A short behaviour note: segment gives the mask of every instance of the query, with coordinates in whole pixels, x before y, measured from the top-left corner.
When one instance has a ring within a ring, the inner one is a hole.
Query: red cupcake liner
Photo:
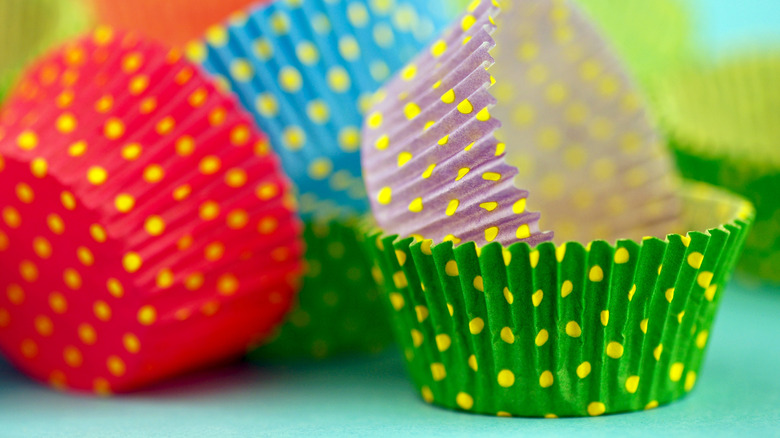
[[[74,42],[46,58],[30,71],[0,116],[0,186],[13,188],[0,195],[0,310],[0,348],[15,365],[33,377],[59,387],[108,393],[132,390],[170,376],[237,357],[272,330],[288,310],[298,279],[302,249],[301,231],[287,181],[266,141],[233,99],[220,93],[196,67],[181,59],[178,52],[100,27],[94,34]]]

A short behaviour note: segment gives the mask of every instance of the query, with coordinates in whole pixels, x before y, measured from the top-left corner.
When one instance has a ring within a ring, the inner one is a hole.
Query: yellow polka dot
[[[589,362],[585,361],[580,364],[577,368],[576,372],[578,377],[582,379],[586,377],[590,374],[591,370],[591,365]]]
[[[473,284],[474,288],[481,292],[484,292],[484,281],[482,276],[476,276],[473,281]]]
[[[697,281],[698,285],[705,289],[710,287],[713,277],[713,273],[711,272],[702,272],[697,276]]]
[[[501,387],[508,388],[514,385],[516,379],[514,374],[511,370],[504,369],[499,372],[497,378],[498,382]]]
[[[717,291],[718,287],[717,285],[711,285],[706,288],[705,293],[705,297],[708,301],[712,302]]]
[[[26,150],[31,150],[37,147],[38,143],[38,137],[36,133],[30,130],[26,130],[20,134],[17,138],[17,144],[21,149]]]
[[[450,104],[454,103],[456,99],[456,95],[453,89],[451,89],[446,92],[445,92],[441,98],[442,102],[447,103],[445,104]]]
[[[58,235],[62,235],[65,230],[65,226],[64,222],[60,216],[56,214],[51,214],[47,216],[47,224],[49,228],[54,234]]]
[[[217,283],[217,291],[221,294],[227,296],[233,295],[239,290],[240,286],[240,282],[234,275],[230,274],[224,274],[218,278]]]
[[[699,349],[704,349],[707,343],[708,338],[709,334],[707,330],[704,330],[698,334],[695,341],[696,345]]]
[[[124,288],[120,281],[114,278],[107,279],[106,285],[107,289],[112,296],[116,298],[121,298],[124,294]]]
[[[413,102],[408,102],[404,107],[403,111],[405,116],[408,120],[412,120],[418,116],[421,112],[421,108],[417,104]]]
[[[339,66],[334,66],[328,71],[327,75],[327,79],[328,85],[334,92],[339,93],[343,93],[349,90],[351,86],[351,80],[349,74],[343,67]]]
[[[636,393],[639,384],[640,378],[639,376],[631,376],[626,380],[625,387],[627,391],[628,392],[632,394]]]
[[[573,337],[580,337],[582,332],[580,325],[576,322],[575,321],[571,321],[567,323],[565,330],[568,336]]]
[[[441,352],[447,351],[451,345],[451,339],[448,335],[444,334],[438,334],[435,339],[437,346],[438,350]]]
[[[620,343],[612,341],[613,342],[609,342],[606,348],[606,352],[608,356],[614,359],[618,359],[622,357],[624,350],[623,346]]]
[[[695,269],[699,269],[701,266],[704,257],[702,253],[698,252],[693,252],[687,257],[687,261],[690,266]]]
[[[590,416],[599,416],[605,413],[606,412],[606,408],[604,404],[600,402],[593,402],[588,405],[587,410],[587,411]]]
[[[122,377],[126,372],[126,366],[123,360],[117,356],[110,356],[107,360],[107,367],[109,372],[113,375],[117,377]]]
[[[122,213],[128,213],[134,209],[135,203],[135,199],[131,195],[127,194],[119,194],[115,199],[115,206],[118,211]]]
[[[535,339],[535,344],[540,347],[544,345],[547,342],[549,338],[549,334],[547,330],[545,329],[541,329],[543,330],[540,330]]]
[[[409,205],[409,211],[416,213],[422,212],[424,207],[423,204],[422,198],[418,197],[413,200]]]
[[[97,224],[92,224],[90,227],[90,234],[95,241],[99,243],[104,243],[107,239],[107,233],[105,229],[101,225]]]
[[[29,359],[36,357],[38,353],[38,347],[36,343],[31,339],[27,339],[22,342],[20,348],[23,356]]]
[[[37,266],[31,261],[27,260],[22,260],[19,266],[19,272],[22,278],[29,283],[32,283],[37,281],[39,277],[39,271]]]
[[[439,363],[433,363],[431,366],[432,378],[433,376],[434,381],[440,381],[444,379],[447,375],[446,370],[443,364]]]
[[[303,82],[302,76],[298,70],[290,66],[286,66],[280,70],[279,77],[279,82],[283,90],[291,93],[298,92],[302,88]]]
[[[665,295],[666,300],[671,303],[674,297],[675,288],[671,288],[666,290]]]
[[[36,158],[32,160],[30,166],[31,172],[34,176],[38,178],[42,178],[46,177],[48,170],[48,163],[45,159],[41,158]]]
[[[30,186],[25,183],[18,183],[16,186],[16,193],[17,197],[22,203],[29,204],[33,202],[35,197],[34,192]]]
[[[136,252],[131,252],[124,255],[123,260],[123,266],[125,270],[129,273],[134,273],[141,269],[143,262],[142,258]]]
[[[326,179],[331,174],[333,169],[333,165],[331,161],[327,158],[320,158],[311,162],[308,169],[308,173],[311,178],[318,181]]]
[[[137,336],[131,333],[127,333],[122,337],[123,345],[128,352],[134,354],[138,353],[140,351],[141,347],[140,341]]]
[[[469,410],[473,408],[474,401],[472,396],[464,392],[460,392],[456,397],[456,402],[459,407],[464,410]]]
[[[620,264],[624,264],[628,262],[629,260],[630,255],[627,249],[625,248],[618,248],[616,252],[615,251],[614,259],[615,263]]]
[[[467,360],[469,366],[473,371],[477,372],[478,370],[478,365],[477,361],[476,356],[472,354],[472,355],[469,356],[468,361]]]
[[[533,268],[536,268],[538,264],[540,257],[539,251],[538,250],[534,250],[529,253],[530,266]]]
[[[60,198],[61,202],[64,208],[71,211],[75,210],[76,206],[76,201],[75,197],[72,193],[67,191],[62,191]]]
[[[120,120],[116,118],[109,118],[104,126],[104,136],[110,140],[114,140],[118,139],[124,135],[125,131],[125,127],[124,123]]]
[[[677,362],[672,364],[670,368],[669,375],[671,381],[676,382],[680,381],[685,367],[683,363]]]
[[[426,386],[423,386],[421,390],[421,394],[423,399],[428,403],[432,403],[434,400],[434,396],[430,388]]]
[[[3,220],[9,228],[15,229],[20,227],[22,222],[21,214],[13,207],[7,205],[2,211]]]
[[[694,371],[689,371],[686,375],[684,386],[685,391],[691,391],[695,385],[696,381],[697,375]]]
[[[473,113],[474,109],[474,108],[471,102],[467,99],[464,99],[457,107],[458,111],[463,114],[469,114]]]
[[[554,382],[554,377],[552,373],[548,370],[549,371],[544,371],[541,375],[539,379],[539,385],[543,388],[548,388],[552,386]]]
[[[155,308],[151,306],[147,305],[139,309],[137,316],[139,323],[146,326],[151,325],[155,323],[157,319],[157,313]]]
[[[56,123],[56,129],[60,132],[66,134],[73,132],[77,126],[77,122],[74,116],[70,113],[64,113],[57,118]]]
[[[490,227],[485,230],[485,238],[487,242],[491,242],[494,241],[497,237],[499,233],[499,228],[497,227]]]
[[[88,169],[87,174],[87,178],[90,183],[94,185],[102,185],[106,181],[108,177],[108,173],[104,168],[97,166],[93,166]]]
[[[519,226],[516,232],[516,237],[519,239],[526,239],[530,237],[531,235],[530,227],[526,224],[524,224]]]
[[[54,330],[53,323],[49,317],[42,315],[36,317],[34,321],[34,325],[36,330],[41,336],[48,337],[52,335]]]
[[[78,157],[83,156],[86,152],[88,148],[88,144],[84,141],[78,141],[71,144],[68,149],[68,153],[73,157]]]
[[[105,322],[110,320],[112,315],[111,309],[107,303],[103,301],[96,301],[93,306],[93,311],[96,317],[100,320]]]
[[[481,318],[477,317],[476,317],[469,322],[469,329],[471,334],[473,335],[477,335],[481,333],[483,331],[484,327],[484,322]]]

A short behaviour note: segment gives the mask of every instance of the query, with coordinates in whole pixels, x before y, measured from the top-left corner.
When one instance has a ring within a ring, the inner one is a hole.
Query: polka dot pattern
[[[265,362],[269,360],[311,358],[319,359],[357,352],[377,353],[392,343],[392,332],[377,285],[383,278],[378,267],[372,264],[370,256],[363,247],[363,235],[355,222],[332,221],[328,222],[307,222],[304,233],[306,248],[306,269],[296,308],[289,314],[286,324],[279,328],[277,334],[258,350],[250,354],[250,358]],[[420,309],[417,314],[424,315],[424,309]]]
[[[502,8],[488,1],[473,1],[466,12],[440,40],[408,67],[417,74],[398,78],[382,90],[364,131],[366,182],[373,209],[380,225],[399,235],[419,235],[439,241],[451,234],[461,241],[490,242],[492,238],[507,244],[537,235],[539,216],[516,217],[506,204],[526,198],[528,193],[513,188],[511,182],[533,194],[531,203],[546,215],[543,227],[555,231],[556,241],[631,238],[660,236],[677,229],[680,204],[675,193],[675,174],[670,160],[648,120],[635,89],[602,40],[578,10],[565,1],[502,2]],[[446,200],[432,200],[449,195],[459,190],[458,202],[475,207],[448,215]],[[412,215],[404,208],[406,192],[422,198],[422,214]],[[404,152],[414,156],[403,168],[391,170],[385,165]],[[401,202],[380,202],[381,190],[392,191]],[[492,182],[506,195],[497,200],[490,190]],[[456,234],[466,226],[472,226],[467,240]],[[411,120],[408,108],[421,108]],[[423,173],[430,165],[435,165],[429,176]],[[495,210],[479,209],[483,202]],[[489,166],[502,166],[501,172]]]
[[[506,248],[496,242],[480,248],[471,242],[456,247],[450,242],[438,244],[372,234],[366,243],[380,267],[391,316],[413,379],[425,401],[454,409],[491,415],[544,417],[591,416],[652,408],[679,399],[694,388],[720,297],[718,291],[730,275],[755,213],[748,202],[708,186],[685,186],[682,192],[686,226],[694,230],[686,235],[670,235],[667,239],[621,240],[614,246],[599,240],[587,245],[571,242],[558,247],[548,241],[533,248],[523,242]],[[402,285],[392,279],[403,277]]]
[[[492,15],[496,11],[490,2],[475,2],[471,9],[473,20],[462,22],[433,44],[427,52],[405,68],[398,77],[379,92],[364,129],[363,160],[367,186],[375,218],[380,226],[390,232],[437,241],[473,242],[482,245],[495,241],[507,244],[524,240],[534,245],[550,239],[552,234],[539,232],[539,214],[526,211],[527,191],[517,189],[511,182],[518,172],[504,161],[506,147],[492,135],[501,124],[490,114],[496,101],[486,89],[492,84],[492,77],[483,66],[492,62],[488,50],[494,44],[486,30],[494,27]],[[397,160],[398,166],[391,166]]]
[[[771,85],[780,72],[780,56],[776,52],[758,56],[739,56],[724,59],[712,65],[690,65],[674,74],[666,77],[659,87],[658,112],[677,157],[679,166],[684,176],[691,179],[723,186],[750,199],[757,207],[757,218],[753,233],[749,237],[740,268],[765,280],[780,283],[780,271],[776,268],[780,262],[780,203],[776,194],[780,188],[780,154],[776,146],[780,140],[780,130],[775,122],[775,109],[780,101],[780,91]],[[732,111],[727,108],[739,108],[744,110]]]
[[[265,138],[256,131],[236,103],[204,79],[195,66],[181,60],[179,53],[100,27],[92,34],[63,47],[31,70],[0,116],[0,185],[16,189],[0,193],[0,291],[0,315],[7,315],[0,330],[0,347],[11,361],[35,378],[56,386],[101,393],[125,391],[239,354],[278,323],[290,305],[300,265],[302,247],[288,186]],[[149,77],[148,84],[136,95],[126,92],[137,77]],[[67,129],[57,129],[65,114]],[[271,220],[278,225],[271,230],[264,225]]]
[[[187,48],[188,55],[223,80],[224,84],[237,93],[247,109],[253,112],[257,122],[270,137],[272,146],[281,157],[284,168],[298,187],[301,214],[307,219],[364,213],[368,207],[360,166],[360,128],[372,94],[377,88],[416,54],[444,24],[439,9],[439,1],[419,2],[408,0],[379,1],[359,0],[294,1],[281,0],[252,10],[241,20],[222,28],[214,28],[207,33],[205,41],[192,43]],[[219,38],[210,37],[210,33],[219,34]]]

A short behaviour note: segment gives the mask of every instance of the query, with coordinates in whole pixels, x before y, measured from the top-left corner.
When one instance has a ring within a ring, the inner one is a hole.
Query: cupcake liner
[[[615,245],[596,240],[586,246],[572,241],[558,247],[546,242],[535,248],[521,242],[507,248],[496,242],[480,248],[469,242],[454,249],[451,241],[436,245],[374,233],[365,241],[381,269],[399,344],[403,348],[413,381],[425,401],[453,409],[502,416],[589,416],[653,408],[680,398],[694,387],[721,295],[755,214],[749,202],[705,185],[682,189],[683,219],[691,232],[685,235],[671,234],[664,240],[649,238],[642,241],[621,240]]]
[[[327,2],[304,0],[299,2],[277,1],[249,11],[245,16],[224,27],[212,28],[207,32],[203,43],[193,43],[186,48],[190,58],[200,63],[237,94],[246,108],[253,112],[258,123],[270,137],[273,147],[281,157],[284,168],[297,187],[304,219],[363,214],[368,208],[361,176],[359,156],[361,123],[371,95],[386,79],[415,55],[443,25],[439,1],[418,2],[407,0],[384,2],[357,0],[346,2]]]
[[[538,217],[512,204],[531,192],[529,202],[545,214],[540,226],[555,231],[556,241],[631,238],[649,235],[663,236],[677,225],[680,203],[675,194],[676,175],[670,159],[650,123],[634,87],[593,27],[570,2],[534,1],[507,2],[501,9],[493,3],[474,1],[458,22],[379,93],[378,102],[372,109],[364,128],[363,159],[367,189],[378,224],[389,232],[441,240],[488,242],[496,240],[506,244],[531,235],[532,243],[549,238],[545,233],[536,237]],[[505,164],[519,168],[514,184],[528,191],[508,186],[516,172]],[[509,122],[496,133],[496,141],[491,132],[500,126],[499,119]],[[456,202],[469,208],[450,208]],[[523,222],[527,228],[514,233]]]
[[[85,10],[77,0],[7,0],[0,3],[0,103],[18,76],[28,62],[54,44],[76,34],[87,27],[89,20]]]
[[[662,124],[667,132],[680,169],[685,177],[723,186],[743,195],[756,204],[757,212],[755,232],[749,237],[740,269],[772,282],[780,282],[780,201],[777,195],[780,191],[780,131],[777,127],[775,110],[780,103],[780,94],[774,84],[780,72],[780,56],[774,53],[722,60],[712,65],[690,66],[668,77],[659,87],[658,110]]]
[[[103,393],[129,391],[176,374],[234,358],[268,334],[288,310],[295,291],[303,249],[288,184],[264,136],[255,130],[250,119],[232,99],[220,93],[194,66],[180,59],[180,53],[100,27],[91,36],[75,41],[44,59],[29,72],[0,115],[0,185],[15,188],[0,194],[2,217],[0,224],[0,288],[7,292],[0,296],[0,348],[15,365],[35,378],[59,387]]]
[[[303,236],[307,245],[306,257],[307,269],[295,308],[290,314],[286,323],[268,343],[249,355],[254,360],[317,358],[360,352],[376,353],[382,350],[392,342],[393,337],[384,302],[381,298],[375,281],[371,276],[377,274],[378,268],[372,270],[371,255],[365,251],[362,243],[363,235],[357,222],[330,221],[326,222],[307,222]]]
[[[645,92],[652,94],[658,79],[671,71],[692,54],[692,33],[693,29],[690,12],[682,0],[658,0],[654,1],[632,0],[616,2],[609,0],[575,0],[576,4],[583,9],[609,40],[609,44],[615,48]],[[458,13],[462,12],[472,0],[458,0],[451,3],[451,9]]]
[[[161,41],[173,46],[180,46],[200,36],[208,28],[221,22],[234,13],[254,4],[260,4],[270,0],[198,0],[196,4],[189,0],[166,0],[162,2],[158,0],[87,0],[100,23],[119,29],[137,32],[143,36]]]

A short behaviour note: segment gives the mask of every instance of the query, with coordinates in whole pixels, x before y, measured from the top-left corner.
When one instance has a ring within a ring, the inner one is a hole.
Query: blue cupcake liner
[[[236,93],[246,108],[252,112],[258,124],[268,135],[288,174],[297,186],[303,217],[346,216],[365,213],[369,207],[361,175],[360,155],[360,134],[364,113],[370,104],[372,94],[431,41],[447,24],[442,0],[278,0],[232,18],[225,26],[210,29],[202,42],[191,43],[187,48],[188,55]]]

